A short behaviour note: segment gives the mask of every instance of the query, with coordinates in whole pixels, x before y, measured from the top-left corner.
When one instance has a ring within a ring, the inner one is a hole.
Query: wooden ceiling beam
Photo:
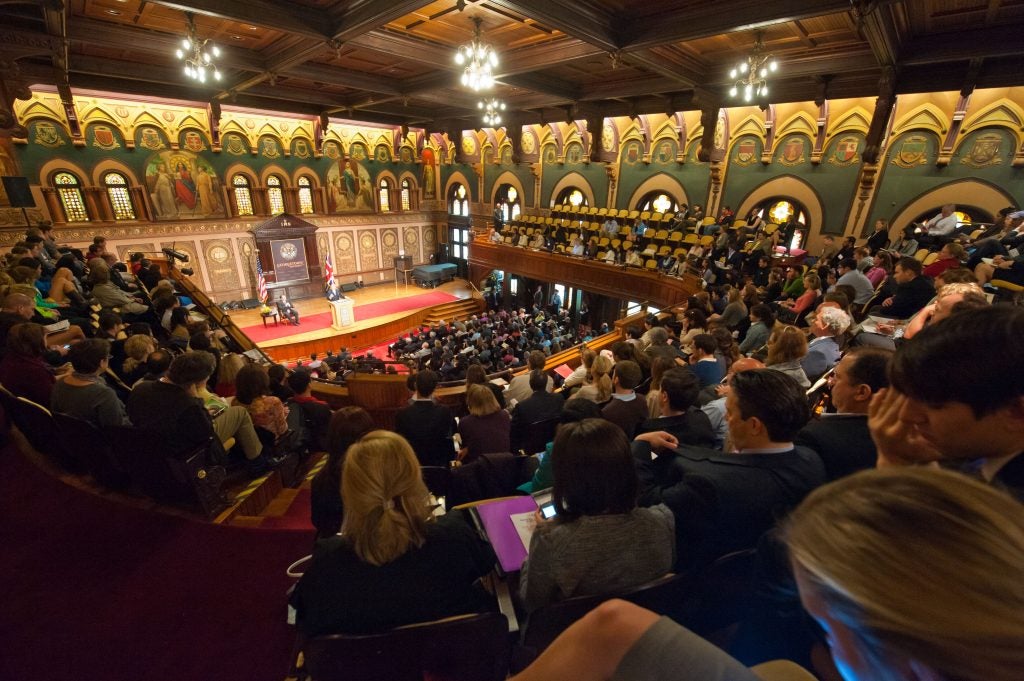
[[[338,3],[336,7],[347,7],[346,11],[336,18],[332,37],[335,41],[343,43],[350,41],[419,9],[429,4],[430,0],[359,0],[349,3]]]
[[[149,3],[199,15],[212,17],[267,28],[322,41],[331,38],[334,22],[327,12],[293,2],[276,2],[272,0],[147,0]],[[182,26],[184,30],[184,16]]]
[[[812,3],[805,0],[732,0],[725,6],[721,3],[688,4],[683,8],[659,14],[655,17],[639,16],[635,18],[621,17],[622,51],[630,51],[739,31],[750,31],[763,27],[788,21],[846,11],[850,9],[850,0],[816,0]]]
[[[968,29],[944,36],[926,36],[909,39],[905,42],[900,59],[902,65],[927,65],[948,62],[968,61],[974,58],[990,58],[1013,57],[1021,55],[1021,37],[1024,33],[1024,23],[999,25],[982,29]]]
[[[579,99],[582,89],[574,83],[539,72],[506,75],[500,80],[503,84],[524,89],[558,98],[567,101],[574,101]]]
[[[489,4],[533,19],[539,24],[559,31],[610,52],[618,50],[621,42],[616,32],[616,22],[614,17],[598,9],[591,4],[582,0],[555,2],[548,0],[489,0]]]
[[[897,64],[899,60],[901,36],[893,18],[890,6],[866,4],[867,9],[860,9],[861,5],[854,3],[853,10],[858,20],[858,24],[874,55],[879,65],[884,67]]]

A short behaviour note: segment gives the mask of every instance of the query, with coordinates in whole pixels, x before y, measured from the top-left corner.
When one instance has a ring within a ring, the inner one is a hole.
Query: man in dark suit
[[[311,451],[327,451],[327,434],[332,412],[327,403],[314,397],[311,392],[311,385],[312,376],[310,371],[305,369],[296,369],[287,378],[288,385],[294,393],[290,400],[294,407],[301,409],[306,428],[305,441]]]
[[[821,418],[811,422],[797,434],[794,443],[814,450],[822,459],[828,480],[832,481],[858,471],[876,467],[877,452],[868,428],[868,412],[872,396],[889,385],[887,373],[893,351],[881,348],[859,347],[851,350],[836,366],[830,380],[832,403],[838,412],[834,414],[824,414]]]
[[[898,285],[894,295],[884,300],[881,305],[875,307],[870,311],[870,315],[899,319],[908,319],[925,307],[935,295],[934,285],[931,280],[922,275],[923,268],[921,262],[912,257],[906,256],[901,258],[896,263],[893,278]]]
[[[646,420],[649,412],[644,397],[636,393],[635,388],[642,382],[642,371],[636,362],[625,360],[616,363],[612,375],[613,390],[611,400],[602,409],[602,416],[620,427],[628,438],[632,438],[640,425]]]
[[[288,320],[295,325],[299,325],[299,314],[292,304],[288,299],[286,295],[282,293],[280,299],[277,301],[276,306],[279,313],[282,318]]]
[[[450,408],[435,403],[432,396],[439,379],[435,371],[425,370],[415,374],[415,389],[412,404],[396,413],[396,431],[410,442],[422,466],[447,466],[456,456],[452,439],[455,425]]]
[[[659,397],[660,417],[646,420],[639,426],[637,433],[664,431],[673,435],[680,444],[712,448],[716,442],[710,420],[706,414],[695,406],[700,386],[698,379],[692,372],[680,367],[667,370],[663,373]]]
[[[526,441],[530,424],[556,419],[560,416],[564,403],[563,396],[547,392],[548,378],[544,371],[534,369],[529,374],[529,385],[532,392],[528,398],[518,403],[512,413],[511,434],[513,450],[517,449]]]
[[[679,447],[674,437],[664,431],[639,435],[634,445],[641,485],[640,505],[648,506],[665,503],[675,514],[677,537],[677,570],[687,570],[706,565],[727,553],[754,547],[760,536],[825,480],[824,467],[815,452],[793,445],[793,438],[808,420],[809,410],[803,389],[789,376],[770,369],[756,369],[734,374],[726,401],[726,416],[730,441],[737,450],[731,453],[687,446]]]

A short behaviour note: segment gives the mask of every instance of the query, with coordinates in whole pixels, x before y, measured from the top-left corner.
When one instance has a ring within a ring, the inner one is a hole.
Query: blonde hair
[[[591,367],[591,380],[592,384],[597,390],[598,394],[596,402],[603,402],[610,399],[613,387],[610,375],[613,367],[612,361],[605,356],[599,354],[595,358]]]
[[[238,373],[246,364],[246,359],[242,355],[234,353],[230,353],[222,357],[218,367],[217,383],[232,385],[235,383]]]
[[[971,293],[984,296],[984,290],[978,284],[968,282],[960,283],[954,283],[946,284],[939,289],[936,296],[937,300],[947,297],[951,295],[962,294],[960,295]]]
[[[392,562],[412,548],[422,546],[425,540],[428,492],[423,482],[418,461],[411,446],[401,435],[388,431],[376,430],[368,433],[348,448],[343,467],[341,493],[345,512],[341,531],[357,556],[366,563],[379,566]]]
[[[124,344],[124,351],[127,356],[122,365],[122,369],[124,373],[131,373],[139,366],[145,362],[150,352],[154,351],[155,341],[151,337],[145,334],[136,334],[128,338]]]
[[[773,328],[767,344],[768,348],[766,366],[802,359],[807,353],[808,345],[805,333],[793,325],[776,324]]]
[[[1024,507],[1005,494],[959,473],[923,468],[891,468],[861,472],[814,491],[789,518],[785,533],[792,561],[833,618],[849,629],[865,662],[875,669],[872,678],[881,680],[904,678],[889,670],[911,659],[926,665],[941,678],[962,681],[1009,681],[1021,678],[1024,657]]]
[[[500,410],[500,406],[492,391],[481,383],[468,386],[466,393],[466,401],[468,410],[470,415],[481,417],[492,414]]]

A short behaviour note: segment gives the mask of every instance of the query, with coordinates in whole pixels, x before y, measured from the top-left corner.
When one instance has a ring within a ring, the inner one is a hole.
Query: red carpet
[[[303,530],[313,531],[311,520],[311,491],[309,487],[304,487],[299,490],[288,509],[285,513],[279,516],[266,516],[261,523],[260,528]]]
[[[429,293],[354,306],[355,319],[360,321],[459,300],[456,296],[440,291],[433,291]],[[284,323],[274,326],[271,320],[264,329],[263,323],[242,328],[244,333],[257,343],[330,327],[331,316],[329,308],[326,312],[300,317],[301,326],[297,327]],[[326,300],[323,307],[327,307]]]
[[[292,582],[284,573],[290,563],[311,551],[313,532],[253,529],[212,525],[127,507],[66,485],[34,467],[11,444],[0,450],[0,581],[4,586],[4,604],[0,611],[0,640],[5,641],[0,659],[0,679],[178,681],[208,679],[281,680],[287,672],[294,631],[286,622],[286,590]]]

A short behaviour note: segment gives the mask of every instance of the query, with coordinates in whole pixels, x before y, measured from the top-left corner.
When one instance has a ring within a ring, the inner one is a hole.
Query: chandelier
[[[743,102],[750,102],[755,98],[762,98],[767,97],[768,93],[767,77],[777,71],[778,65],[772,55],[766,52],[761,33],[759,34],[752,52],[746,58],[730,71],[729,77],[736,81],[729,91],[730,97],[737,97],[742,90]]]
[[[220,81],[221,75],[213,59],[220,56],[220,49],[215,45],[210,43],[209,39],[199,39],[196,34],[195,24],[191,13],[186,13],[188,30],[187,37],[182,40],[180,49],[176,50],[176,56],[185,63],[184,70],[185,75],[201,83],[205,83],[209,73],[216,80]]]
[[[492,128],[497,127],[501,124],[502,119],[500,113],[506,109],[505,103],[495,98],[490,100],[483,100],[478,102],[478,109],[483,110],[484,114],[482,120],[484,124]]]
[[[462,85],[476,91],[491,89],[494,83],[492,71],[498,64],[498,56],[491,46],[482,42],[481,37],[481,26],[482,20],[478,17],[473,17],[475,27],[473,40],[458,49],[454,57],[455,63],[460,66],[466,65],[460,80]]]

